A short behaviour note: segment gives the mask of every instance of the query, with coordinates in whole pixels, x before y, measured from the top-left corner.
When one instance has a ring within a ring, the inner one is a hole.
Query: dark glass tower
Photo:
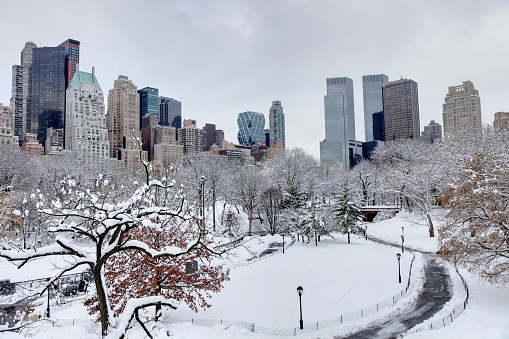
[[[181,102],[172,98],[165,97],[161,96],[159,99],[159,125],[164,126],[169,126],[174,127],[178,131],[182,126],[182,115]]]
[[[43,47],[41,48],[33,48],[32,61],[32,80],[31,85],[32,89],[31,93],[32,97],[31,103],[30,122],[30,133],[35,133],[41,144],[45,144],[47,128],[52,127],[56,129],[64,128],[65,96],[66,85],[65,68],[65,47]]]
[[[158,104],[159,92],[157,88],[146,87],[139,90],[138,89],[138,93],[140,97],[140,126],[142,126],[141,122],[144,115],[148,114],[152,114],[158,116],[159,109]]]
[[[216,126],[217,125],[213,124],[206,123],[203,129],[205,130],[207,134],[206,143],[205,142],[203,149],[204,147],[205,151],[209,151],[211,147],[215,142],[216,136]]]
[[[249,146],[260,144],[265,144],[265,134],[264,130],[265,126],[265,119],[264,114],[250,111],[239,113],[238,117],[237,122],[239,129],[238,136],[238,140],[240,145]]]
[[[65,87],[67,88],[71,82],[75,74],[78,69],[79,59],[79,54],[80,42],[76,40],[71,39],[67,39],[67,40],[61,43],[58,47],[65,47]]]
[[[382,111],[375,113],[372,114],[372,123],[373,127],[372,130],[373,140],[384,141],[385,141],[384,118],[384,113],[385,112]]]

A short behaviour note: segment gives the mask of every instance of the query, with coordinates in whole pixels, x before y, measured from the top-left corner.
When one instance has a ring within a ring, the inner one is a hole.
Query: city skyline
[[[443,124],[441,115],[444,95],[450,87],[471,80],[482,95],[482,121],[492,123],[494,112],[509,110],[504,98],[507,91],[505,61],[509,53],[505,48],[509,39],[499,28],[509,19],[509,5],[502,1],[493,1],[487,4],[473,2],[458,14],[453,4],[436,2],[342,2],[233,2],[229,1],[191,2],[162,5],[149,11],[134,1],[121,8],[112,3],[82,6],[56,1],[50,12],[42,3],[34,2],[30,6],[12,3],[3,6],[7,27],[16,26],[16,30],[4,37],[0,59],[0,102],[7,104],[10,100],[12,66],[19,63],[20,52],[27,41],[33,41],[39,46],[55,46],[70,38],[80,41],[80,70],[88,70],[95,66],[103,88],[109,90],[119,75],[126,75],[140,88],[151,86],[159,89],[159,94],[182,101],[182,119],[197,119],[201,124],[212,123],[225,131],[225,139],[235,143],[237,131],[236,120],[238,112],[251,111],[261,112],[268,118],[268,107],[273,100],[280,100],[286,106],[286,147],[300,147],[319,158],[319,141],[324,140],[323,82],[325,78],[344,76],[353,79],[357,140],[364,140],[364,125],[362,95],[362,75],[385,73],[390,79],[411,78],[419,84],[420,124],[424,127],[431,119]],[[94,26],[86,30],[72,23],[72,16],[66,14],[79,10],[82,16],[94,18]],[[148,36],[134,27],[121,24],[130,20],[145,21],[153,34]],[[20,12],[24,12],[23,26],[16,19]],[[378,29],[380,17],[385,18],[383,30]],[[348,27],[352,34],[342,35],[342,27]],[[160,41],[171,41],[168,47]]]

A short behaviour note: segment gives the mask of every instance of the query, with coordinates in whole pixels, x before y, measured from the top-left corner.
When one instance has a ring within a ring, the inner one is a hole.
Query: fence
[[[410,264],[408,281],[405,289],[391,297],[384,300],[372,306],[355,311],[340,315],[336,317],[312,323],[304,323],[304,329],[302,330],[296,328],[287,328],[275,329],[261,326],[248,322],[229,321],[220,319],[194,319],[188,320],[172,318],[166,320],[171,323],[186,322],[190,322],[194,324],[211,327],[216,324],[231,325],[235,325],[240,326],[250,331],[265,334],[281,336],[295,336],[334,326],[370,315],[396,303],[407,293],[410,287],[411,275],[413,263],[415,259],[415,253]],[[267,256],[270,256],[278,252],[274,252]],[[258,259],[261,260],[263,257]],[[245,265],[237,265],[241,266]]]
[[[469,298],[469,289],[467,284],[463,277],[459,272],[457,267],[455,267],[456,272],[460,278],[464,289],[465,289],[466,295],[465,300],[457,304],[456,305],[449,314],[444,317],[435,320],[429,323],[428,325],[407,331],[404,334],[400,335],[400,338],[408,334],[413,333],[429,330],[433,330],[442,328],[446,326],[456,319],[464,310],[468,304]]]

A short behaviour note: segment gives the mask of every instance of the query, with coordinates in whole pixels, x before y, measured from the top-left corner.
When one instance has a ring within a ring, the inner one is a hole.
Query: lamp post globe
[[[398,271],[399,279],[399,283],[401,283],[401,276],[400,261],[401,255],[400,253],[396,253],[398,254],[396,255],[398,260]]]

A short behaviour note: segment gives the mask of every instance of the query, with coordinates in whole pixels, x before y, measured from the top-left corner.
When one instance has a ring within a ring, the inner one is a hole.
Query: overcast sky
[[[96,67],[96,76],[106,96],[119,74],[126,75],[140,88],[148,86],[158,88],[160,94],[182,101],[183,119],[196,119],[199,127],[211,122],[224,131],[226,140],[237,143],[237,114],[249,110],[264,113],[268,129],[268,113],[272,100],[281,100],[286,118],[286,147],[300,147],[319,158],[319,143],[324,137],[323,97],[326,93],[326,78],[346,76],[354,80],[356,140],[364,140],[362,89],[362,75],[385,73],[390,81],[405,77],[418,82],[421,130],[433,119],[442,124],[442,106],[448,87],[470,80],[480,92],[483,122],[491,122],[496,111],[509,111],[509,3],[505,1],[379,1],[266,0],[182,1],[90,0],[82,1],[0,0],[2,27],[0,62],[0,102],[8,105],[11,95],[11,66],[20,63],[20,53],[26,41],[33,41],[39,46],[55,46],[69,38],[80,40],[80,70],[91,72],[92,65]]]

